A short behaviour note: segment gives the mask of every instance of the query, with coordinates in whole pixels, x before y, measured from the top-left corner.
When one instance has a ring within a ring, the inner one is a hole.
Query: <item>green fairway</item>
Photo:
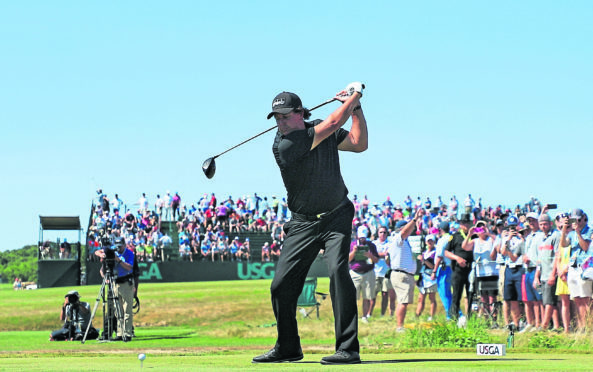
[[[333,353],[333,322],[330,298],[321,304],[320,319],[313,316],[305,319],[299,314],[299,325],[305,359],[297,363],[274,365],[251,365],[251,358],[268,350],[273,346],[276,334],[273,315],[269,301],[269,280],[254,281],[142,284],[140,288],[141,310],[135,319],[137,337],[130,343],[88,341],[84,344],[77,342],[48,342],[50,331],[60,328],[59,311],[64,295],[70,288],[54,288],[15,292],[7,285],[0,286],[0,370],[46,371],[59,370],[136,370],[140,369],[139,352],[148,355],[143,368],[155,370],[279,370],[311,371],[332,368],[351,368],[379,370],[530,370],[591,370],[592,361],[590,334],[562,336],[547,332],[516,336],[515,348],[508,349],[505,357],[480,357],[476,355],[476,342],[506,344],[506,331],[487,331],[478,323],[470,323],[465,331],[443,322],[425,323],[408,316],[405,334],[396,334],[394,322],[390,317],[372,319],[369,324],[360,324],[362,366],[330,367],[318,364],[321,357]],[[99,286],[77,287],[84,300],[94,306]],[[99,329],[102,325],[102,305],[100,302],[94,323]],[[327,292],[329,283],[326,278],[319,280],[318,291]]]
[[[159,371],[199,370],[204,371],[247,370],[268,370],[313,371],[333,369],[350,369],[379,371],[414,370],[448,371],[452,370],[511,371],[554,371],[558,370],[591,371],[591,358],[581,355],[555,354],[511,353],[505,357],[491,358],[478,357],[473,353],[452,352],[448,353],[387,353],[362,355],[363,364],[351,366],[324,366],[318,363],[322,355],[316,354],[307,354],[301,362],[266,365],[252,364],[251,359],[254,354],[243,350],[235,351],[202,352],[194,350],[187,350],[181,348],[167,352],[160,350],[129,350],[125,352],[104,354],[93,351],[82,353],[66,353],[47,355],[17,355],[0,357],[0,370],[47,371],[69,370],[104,371],[140,370],[140,362],[137,358],[138,352],[146,353],[147,357],[143,364],[144,369]]]

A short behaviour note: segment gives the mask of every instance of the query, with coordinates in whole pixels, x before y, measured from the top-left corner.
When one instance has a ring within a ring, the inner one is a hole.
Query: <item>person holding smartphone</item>
[[[362,315],[361,322],[367,323],[370,316],[371,304],[374,294],[376,277],[374,269],[376,264],[379,260],[379,256],[376,245],[372,242],[368,240],[364,234],[359,233],[356,239],[351,242],[349,257],[350,269],[350,275],[356,289],[356,295],[357,301],[362,294]]]
[[[500,254],[504,257],[505,267],[505,273],[504,294],[503,298],[506,305],[504,313],[505,322],[507,326],[511,324],[510,319],[512,315],[512,323],[518,327],[521,313],[519,303],[522,297],[522,282],[524,271],[521,257],[524,253],[524,240],[517,230],[517,226],[519,222],[517,216],[509,216],[506,221],[506,225],[507,229],[502,232],[501,239]]]
[[[465,240],[463,244],[463,249],[473,251],[474,262],[476,263],[476,272],[478,293],[481,297],[481,301],[485,306],[479,309],[481,316],[484,313],[492,316],[493,321],[496,322],[497,315],[493,310],[493,305],[498,294],[497,284],[499,271],[496,262],[496,257],[497,253],[494,247],[494,240],[491,236],[487,226],[485,222],[479,221],[476,225],[470,228],[467,235],[471,237],[475,234],[478,236],[469,240]]]
[[[561,231],[561,246],[571,246],[571,253],[567,277],[567,281],[571,298],[575,303],[577,310],[577,322],[579,330],[584,330],[586,326],[586,320],[588,311],[591,301],[591,297],[593,293],[593,282],[581,279],[582,266],[585,261],[591,254],[590,250],[591,238],[593,231],[588,225],[588,215],[581,209],[574,209],[569,218],[565,217],[563,223],[563,227]],[[571,223],[573,231],[568,232],[567,224]]]

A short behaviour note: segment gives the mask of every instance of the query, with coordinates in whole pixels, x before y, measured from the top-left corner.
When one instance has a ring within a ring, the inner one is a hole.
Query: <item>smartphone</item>
[[[569,218],[569,223],[572,224],[577,222],[577,219],[573,218]]]
[[[557,204],[547,204],[547,209],[549,210],[553,209],[557,209]]]

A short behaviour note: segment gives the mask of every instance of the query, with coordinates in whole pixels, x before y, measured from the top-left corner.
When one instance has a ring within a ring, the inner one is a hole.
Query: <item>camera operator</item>
[[[110,265],[109,258],[106,251],[115,249],[113,261],[113,269],[115,280],[114,296],[118,298],[123,311],[123,324],[119,324],[116,329],[117,337],[113,340],[126,342],[130,341],[133,333],[133,312],[134,286],[134,276],[133,271],[134,257],[134,253],[126,247],[125,239],[118,237],[114,239],[114,247],[105,247],[95,253],[106,263],[101,269],[101,276],[105,275],[104,268]],[[115,314],[113,301],[109,301],[109,314]],[[107,327],[104,327],[102,338],[107,340],[109,337]]]
[[[88,302],[80,302],[80,296],[78,292],[74,290],[69,292],[65,296],[64,304],[61,309],[60,320],[64,321],[64,324],[62,328],[51,333],[50,341],[78,340],[82,340],[89,323],[91,314],[90,310],[90,306]],[[96,339],[99,335],[98,331],[91,325],[86,339]]]

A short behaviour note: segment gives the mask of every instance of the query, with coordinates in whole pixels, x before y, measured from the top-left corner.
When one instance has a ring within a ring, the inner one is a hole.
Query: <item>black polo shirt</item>
[[[341,176],[338,150],[338,146],[350,132],[341,128],[327,138],[311,151],[314,137],[314,127],[323,121],[317,120],[311,122],[305,122],[306,129],[294,131],[286,135],[278,131],[273,144],[273,152],[281,173],[287,192],[287,199],[288,207],[292,212],[309,215],[315,215],[333,210],[347,195],[348,191]]]
[[[460,257],[466,260],[467,263],[465,267],[459,266],[455,260],[452,260],[452,270],[457,271],[471,271],[471,268],[473,260],[473,251],[467,251],[462,249],[462,244],[465,238],[462,233],[458,231],[453,235],[447,249],[451,252]]]

